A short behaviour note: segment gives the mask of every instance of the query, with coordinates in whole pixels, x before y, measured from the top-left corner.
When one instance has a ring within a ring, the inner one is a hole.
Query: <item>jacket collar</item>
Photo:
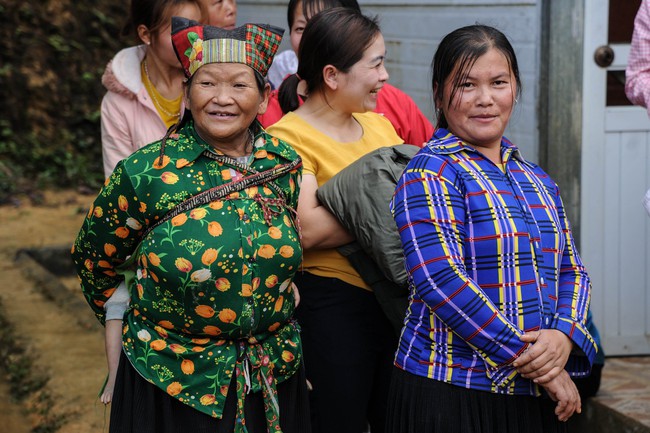
[[[482,156],[480,152],[446,129],[442,128],[437,128],[432,138],[427,145],[434,154],[447,155],[464,151]],[[508,161],[510,157],[517,159],[519,162],[532,165],[524,159],[518,147],[511,142],[506,137],[502,137],[501,144],[501,153],[504,161]]]
[[[180,168],[191,164],[199,158],[203,152],[207,150],[219,155],[224,154],[206,143],[199,135],[194,126],[194,122],[191,118],[176,134],[171,134],[167,141],[165,154],[177,160],[176,167]],[[284,159],[290,159],[286,156],[297,157],[295,151],[285,142],[269,135],[262,127],[256,119],[251,127],[254,132],[253,147],[253,155],[255,159],[260,159],[267,158],[268,154],[274,154]]]

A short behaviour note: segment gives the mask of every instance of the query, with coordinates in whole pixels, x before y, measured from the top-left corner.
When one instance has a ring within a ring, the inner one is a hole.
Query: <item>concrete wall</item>
[[[359,0],[362,10],[369,15],[378,15],[387,47],[387,67],[391,76],[390,82],[411,95],[424,113],[432,120],[434,111],[431,95],[430,64],[439,41],[449,32],[461,26],[479,23],[494,26],[507,34],[516,51],[523,85],[523,92],[512,118],[506,135],[519,146],[527,159],[538,161],[538,131],[537,110],[540,52],[541,7],[538,0],[509,1],[505,0],[490,1],[472,0],[403,0],[399,1],[377,0]],[[238,0],[238,23],[251,22],[266,22],[286,28],[286,6],[289,1],[257,0]],[[290,49],[288,39],[280,49]]]

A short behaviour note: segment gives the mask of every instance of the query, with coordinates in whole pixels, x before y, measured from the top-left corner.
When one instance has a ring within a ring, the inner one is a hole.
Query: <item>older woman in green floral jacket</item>
[[[119,163],[93,204],[72,250],[84,294],[100,321],[104,322],[104,305],[124,278],[119,270],[132,261],[133,278],[127,280],[131,300],[123,319],[123,350],[111,409],[111,431],[130,432],[267,432],[309,432],[308,408],[299,331],[292,317],[295,306],[292,280],[303,256],[294,215],[300,180],[299,157],[289,145],[267,134],[254,119],[267,106],[269,87],[263,80],[281,39],[281,29],[250,24],[229,31],[174,17],[172,25],[172,42],[188,78],[185,97],[191,113],[164,139],[144,147]],[[233,187],[212,200],[192,201],[187,198],[215,188],[231,185],[262,172],[262,180],[238,191]],[[263,175],[274,171],[274,181]]]

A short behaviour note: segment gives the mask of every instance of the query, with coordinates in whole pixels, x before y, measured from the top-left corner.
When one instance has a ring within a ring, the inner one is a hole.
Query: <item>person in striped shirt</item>
[[[550,433],[566,431],[566,420],[581,409],[580,397],[571,376],[587,376],[597,348],[585,325],[590,297],[590,280],[578,254],[556,183],[538,166],[525,160],[516,146],[503,136],[521,89],[520,77],[514,50],[503,33],[489,26],[473,25],[455,30],[442,40],[434,57],[432,81],[438,124],[433,137],[410,162],[397,184],[391,207],[400,234],[411,291],[409,307],[396,356],[389,398],[390,404],[386,431],[393,433],[440,432]]]

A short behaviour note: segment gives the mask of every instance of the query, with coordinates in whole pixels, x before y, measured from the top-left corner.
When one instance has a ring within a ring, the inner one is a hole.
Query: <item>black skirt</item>
[[[386,431],[394,433],[568,433],[567,424],[559,421],[554,413],[556,403],[547,398],[516,395],[506,395],[468,389],[412,374],[395,367],[392,375]]]
[[[111,409],[109,433],[232,433],[234,430],[237,400],[235,379],[231,382],[225,404],[222,419],[213,418],[180,402],[144,379],[140,375],[132,366],[126,356],[122,353],[118,370]],[[280,413],[280,423],[283,433],[311,433],[308,397],[304,369],[302,368],[285,382],[278,384],[277,388]],[[247,394],[245,401],[245,409],[246,427],[249,433],[267,433],[267,429],[262,392]]]

